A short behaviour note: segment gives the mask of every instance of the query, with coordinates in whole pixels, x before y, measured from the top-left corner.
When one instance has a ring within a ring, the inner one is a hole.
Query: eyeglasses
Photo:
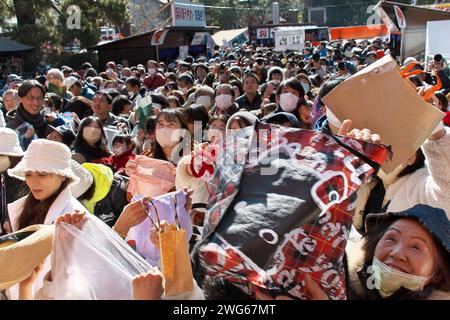
[[[26,96],[25,98],[30,101],[42,102],[44,101],[44,97],[40,96],[36,97],[32,96]]]

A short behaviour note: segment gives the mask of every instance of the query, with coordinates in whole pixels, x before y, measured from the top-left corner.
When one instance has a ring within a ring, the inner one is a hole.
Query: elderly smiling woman
[[[347,250],[348,255],[350,284],[349,285],[349,299],[366,299],[421,300],[425,299],[438,300],[450,300],[450,222],[443,210],[424,205],[417,205],[410,209],[397,213],[372,214],[367,216],[366,227],[368,232],[362,242],[361,251],[359,249]]]

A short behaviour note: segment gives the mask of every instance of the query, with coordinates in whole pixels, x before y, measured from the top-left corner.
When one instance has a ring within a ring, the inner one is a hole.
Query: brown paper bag
[[[367,128],[380,135],[383,144],[392,146],[393,156],[391,160],[387,160],[382,164],[382,168],[386,173],[390,173],[399,165],[407,161],[419,148],[422,144],[431,134],[445,114],[423,100],[416,92],[407,79],[403,79],[400,74],[401,70],[389,54],[346,80],[322,99],[326,105],[340,121],[350,118],[353,122],[353,127],[358,129]]]
[[[165,296],[172,296],[193,291],[193,276],[189,253],[189,250],[187,238],[185,230],[177,228],[175,225],[171,225],[159,234],[160,240],[160,252],[163,278],[164,282]]]

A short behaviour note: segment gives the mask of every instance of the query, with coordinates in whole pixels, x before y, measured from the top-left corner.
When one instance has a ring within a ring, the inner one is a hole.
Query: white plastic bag
[[[132,284],[132,277],[153,268],[141,257],[122,239],[111,229],[94,215],[86,215],[87,221],[80,227],[64,223],[56,225],[56,232],[53,245],[52,268],[53,281],[52,290],[54,299],[63,300],[79,300],[83,299],[92,300],[121,300],[133,299]]]

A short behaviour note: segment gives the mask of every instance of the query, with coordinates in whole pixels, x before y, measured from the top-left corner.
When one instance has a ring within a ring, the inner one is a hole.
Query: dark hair
[[[346,63],[341,61],[340,63],[339,61],[337,68],[338,66],[338,69],[342,71],[347,69],[347,67]]]
[[[62,183],[58,190],[48,198],[43,200],[37,200],[30,191],[25,201],[23,209],[18,220],[18,230],[22,229],[31,225],[39,224],[43,224],[50,208],[56,199],[61,193],[71,182],[71,178],[67,178]]]
[[[278,97],[279,95],[280,97],[282,90],[286,87],[288,87],[298,92],[299,96],[299,103],[305,100],[304,98],[305,94],[303,87],[300,82],[296,78],[292,78],[282,82],[278,88],[276,93]]]
[[[209,114],[207,108],[202,105],[198,104],[193,104],[183,109],[183,113],[185,117],[186,122],[188,123],[196,121],[201,121],[202,123],[202,130],[203,132],[206,128],[210,119]]]
[[[243,83],[244,83],[246,79],[250,77],[255,79],[258,84],[259,82],[260,81],[258,76],[255,73],[251,72],[247,72],[244,76],[242,82]]]
[[[122,143],[128,146],[129,145],[131,145],[133,150],[136,146],[133,140],[133,136],[124,134],[118,134],[113,138],[112,145],[116,144],[117,143]]]
[[[161,111],[157,116],[156,121],[155,119],[156,124],[158,123],[159,119],[164,117],[168,122],[179,122],[181,125],[181,129],[185,129],[187,130],[188,128],[183,115],[181,111],[177,109],[167,108]],[[164,153],[162,148],[157,141],[155,141],[153,153],[153,158],[166,161],[170,161],[166,157]],[[155,129],[155,134],[156,132],[156,127]]]
[[[128,84],[134,87],[140,87],[141,85],[141,83],[139,79],[135,77],[129,77],[125,80],[125,84]]]
[[[177,95],[173,94],[169,94],[167,98],[169,103],[169,108],[170,106],[170,102],[174,101],[176,104],[176,108],[181,108],[182,104],[181,105],[180,99]]]
[[[231,81],[230,80],[229,84],[234,87],[236,87],[240,90],[239,91],[240,96],[244,94],[243,85],[242,81],[238,80],[240,79],[236,79]],[[234,90],[232,91],[234,92]],[[234,95],[234,93],[232,94]]]
[[[446,96],[443,92],[440,91],[435,93],[436,98],[437,98],[442,106],[441,107],[441,111],[446,112],[447,112],[447,110],[449,102]]]
[[[104,130],[101,122],[99,118],[93,116],[89,116],[82,120],[80,124],[76,138],[74,143],[74,147],[75,151],[80,153],[87,158],[98,159],[111,156],[111,153],[108,149],[107,145],[105,144],[106,138]],[[84,128],[91,124],[92,122],[96,122],[99,128],[101,129],[102,135],[101,139],[93,146],[88,144],[83,137],[83,132]],[[88,155],[88,157],[85,156]]]
[[[324,82],[319,92],[319,96],[321,100],[322,99],[335,88],[342,83],[345,79],[344,77],[337,77],[335,78],[331,78]]]
[[[169,101],[166,96],[159,94],[153,93],[151,94],[152,102],[153,102],[161,105],[163,109],[165,108],[169,108],[170,106]]]
[[[131,105],[131,102],[126,95],[120,95],[114,99],[112,103],[112,113],[116,116],[118,116],[123,113],[124,108],[128,105]]]
[[[235,93],[231,84],[218,84],[220,85],[216,86],[215,91],[215,96],[217,92],[217,91],[224,88],[228,89],[230,93],[233,96],[231,97],[235,97]],[[240,85],[242,85],[241,83]]]
[[[401,219],[410,219],[417,221],[416,219],[401,217],[393,217],[381,223],[373,230],[367,233],[364,237],[364,242],[362,248],[364,252],[364,262],[366,266],[372,265],[372,262],[375,255],[375,251],[378,244],[390,226],[397,221]],[[450,254],[441,244],[437,242],[434,236],[433,237],[434,243],[438,252],[438,256],[437,258],[442,278],[441,285],[430,284],[426,287],[435,288],[446,291],[450,290]],[[416,300],[421,299],[426,299],[433,291],[426,288],[420,292],[408,292],[407,295],[411,298],[411,297]]]
[[[97,71],[95,70],[96,69],[91,68],[87,69],[84,76],[85,78],[92,77],[97,77],[98,75]]]
[[[416,157],[414,163],[405,167],[397,176],[399,178],[410,174],[424,167],[425,165],[425,156],[422,150],[419,148],[416,152]]]
[[[93,113],[92,109],[91,108],[91,101],[88,99],[82,96],[77,96],[70,100],[63,108],[63,112],[73,112],[77,114],[80,120],[82,120],[87,117],[92,115]]]
[[[53,106],[57,111],[61,110],[61,108],[63,105],[63,99],[58,95],[54,93],[47,93],[47,97],[46,98],[48,101],[50,107]]]
[[[110,104],[112,103],[113,99],[109,93],[103,90],[102,90],[95,92],[95,95],[103,95],[101,96],[105,97],[107,103]]]
[[[155,115],[151,115],[153,116],[148,117],[146,121],[145,128],[145,130],[149,133],[150,133],[154,134],[156,129],[156,122],[157,116]]]
[[[248,127],[252,125],[246,118],[238,116],[237,116],[233,118],[230,123],[230,128],[231,126],[231,124],[235,121],[237,121],[240,127],[243,128]]]
[[[41,90],[43,98],[45,95],[46,94],[44,86],[37,81],[35,80],[25,80],[20,86],[18,90],[18,95],[20,98],[24,98],[33,88],[37,88]]]
[[[264,96],[265,91],[268,89],[269,85],[269,83],[265,83],[261,85],[259,89],[261,95]]]
[[[419,87],[423,86],[423,83],[421,79],[416,75],[412,76],[408,78],[416,87]]]
[[[226,115],[222,114],[220,115],[215,115],[211,117],[207,125],[207,128],[211,127],[210,126],[213,122],[218,120],[224,122],[226,127],[229,117]]]

